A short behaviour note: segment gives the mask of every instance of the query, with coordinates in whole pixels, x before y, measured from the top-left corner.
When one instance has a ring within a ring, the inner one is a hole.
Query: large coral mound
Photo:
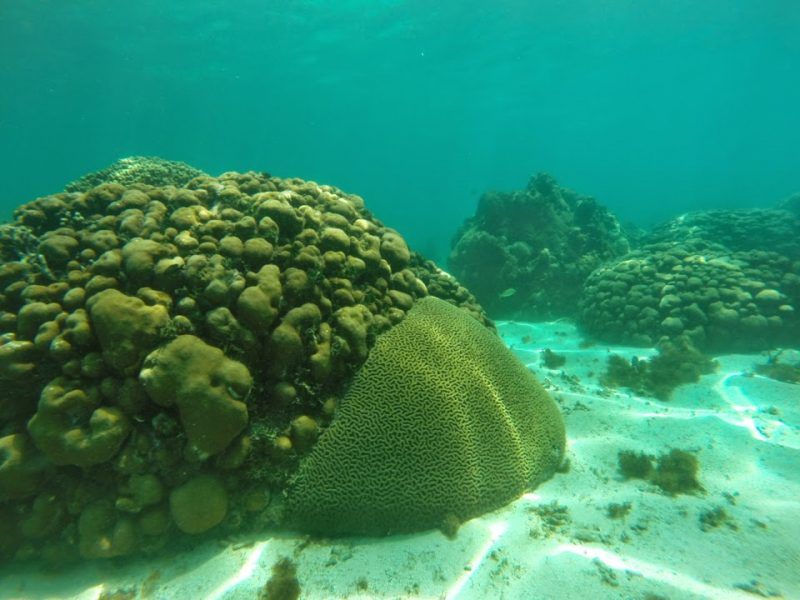
[[[562,460],[565,442],[564,424],[554,401],[495,335],[463,311],[433,296],[418,301],[402,323],[381,336],[350,387],[334,420],[310,455],[303,460],[289,497],[292,523],[301,529],[328,534],[353,533],[376,534],[423,529],[440,525],[451,515],[462,521],[507,503],[528,488],[551,476]]]
[[[595,200],[558,186],[552,176],[541,174],[531,178],[526,189],[512,192],[489,192],[481,197],[475,217],[467,220],[456,235],[449,261],[450,269],[476,296],[492,317],[499,318],[539,319],[575,315],[583,282],[592,271],[606,261],[628,252],[629,245],[615,217]]]
[[[686,335],[701,349],[721,352],[750,351],[774,347],[783,344],[795,344],[800,336],[800,262],[779,254],[762,250],[736,251],[700,240],[691,240],[681,243],[674,242],[648,245],[593,273],[586,282],[578,321],[588,334],[613,343],[630,343],[649,346],[664,337],[674,339]]]
[[[14,222],[0,229],[0,557],[43,557],[58,564],[78,557],[101,558],[158,550],[173,538],[281,523],[280,500],[302,456],[311,450],[336,413],[337,399],[368,356],[377,336],[402,321],[417,299],[436,293],[491,327],[473,297],[457,281],[410,251],[402,237],[370,215],[361,198],[331,186],[255,173],[226,173],[219,177],[196,176],[185,186],[151,185],[142,173],[131,170],[125,183],[104,183],[83,191],[44,196],[17,209]]]

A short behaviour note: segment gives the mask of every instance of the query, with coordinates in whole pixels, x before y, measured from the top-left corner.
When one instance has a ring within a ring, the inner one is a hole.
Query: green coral
[[[381,256],[390,264],[393,270],[399,271],[405,268],[408,264],[410,260],[410,252],[405,241],[397,232],[389,230],[382,237],[380,247]]]
[[[38,362],[37,352],[33,342],[20,340],[5,340],[0,337],[0,419],[9,419],[25,413],[31,406],[35,406],[42,385],[37,385],[36,380],[41,378],[41,372],[37,372]]]
[[[280,279],[280,269],[275,265],[263,265],[256,275],[257,284],[246,288],[242,291],[237,300],[237,315],[241,322],[248,327],[255,333],[260,335],[266,332],[277,316],[279,312],[278,306],[282,291]]]
[[[38,452],[28,435],[21,433],[0,437],[0,503],[9,499],[29,497],[36,494],[45,477],[48,466],[46,459]]]
[[[84,558],[110,558],[131,553],[138,544],[136,527],[132,519],[117,512],[109,502],[102,500],[88,505],[82,512],[78,522],[79,544],[79,551]]]
[[[169,501],[171,516],[180,530],[189,534],[200,534],[218,525],[227,515],[229,499],[224,486],[218,478],[207,474],[195,477],[172,491]]]
[[[565,443],[564,423],[553,400],[494,334],[463,311],[440,299],[429,297],[419,301],[400,324],[379,337],[364,366],[356,376],[334,420],[302,464],[288,498],[289,522],[300,529],[329,534],[381,534],[438,527],[449,514],[465,520],[511,501],[527,489],[550,477],[562,461]]]
[[[112,367],[126,374],[131,374],[136,372],[144,356],[158,344],[160,337],[160,331],[169,323],[169,316],[165,307],[160,305],[148,306],[139,298],[127,295],[115,289],[108,289],[94,295],[87,303],[92,324],[105,359]]]
[[[42,391],[37,411],[28,423],[28,430],[36,446],[56,465],[74,465],[86,467],[103,463],[115,455],[130,432],[131,426],[130,421],[119,408],[101,405],[102,398],[97,387],[84,388],[80,381],[61,376],[52,380]]]
[[[203,452],[213,454],[221,452],[246,426],[248,419],[247,405],[242,401],[247,395],[252,384],[252,378],[246,366],[225,356],[222,351],[191,335],[181,335],[166,345],[152,352],[146,359],[140,374],[140,380],[148,394],[157,404],[164,406],[176,406],[180,414],[180,419],[190,443]]]
[[[316,304],[306,303],[298,307],[293,308],[287,312],[281,324],[276,327],[272,333],[269,346],[271,351],[272,360],[271,369],[277,374],[282,375],[289,369],[295,366],[305,354],[306,341],[303,334],[307,331],[316,331],[321,319],[320,309]]]

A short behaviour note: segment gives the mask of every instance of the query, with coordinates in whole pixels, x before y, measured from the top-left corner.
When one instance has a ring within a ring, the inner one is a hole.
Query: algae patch
[[[673,449],[656,458],[646,454],[626,450],[618,453],[618,469],[625,479],[635,478],[646,480],[662,489],[666,493],[671,496],[701,492],[703,489],[697,477],[699,469],[699,463],[695,455],[687,451],[677,449]]]
[[[259,593],[258,600],[296,600],[300,595],[301,590],[299,582],[296,575],[296,565],[290,558],[284,557],[275,563],[272,568],[272,573],[270,578]]]
[[[672,341],[666,340],[658,346],[658,355],[650,359],[642,359],[635,357],[629,361],[616,354],[611,354],[608,359],[606,372],[599,381],[605,386],[615,388],[627,388],[638,394],[654,397],[663,401],[669,400],[673,391],[681,385],[698,382],[701,375],[712,373],[717,367],[717,363],[697,349],[687,337]]]
[[[800,361],[793,363],[783,362],[780,358],[782,350],[768,356],[766,363],[754,365],[756,373],[775,380],[792,384],[800,384]]]

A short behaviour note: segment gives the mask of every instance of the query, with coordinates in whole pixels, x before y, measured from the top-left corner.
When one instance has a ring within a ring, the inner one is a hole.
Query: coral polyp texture
[[[701,240],[721,245],[731,251],[741,251],[762,250],[774,252],[793,260],[800,260],[800,201],[794,201],[794,208],[791,197],[780,204],[781,208],[695,211],[681,215],[658,226],[647,237],[647,243],[658,243],[667,242],[682,243],[691,240]]]
[[[552,475],[562,461],[565,443],[564,425],[558,407],[534,377],[492,333],[465,312],[438,298],[429,297],[419,300],[401,323],[381,336],[344,397],[340,411],[309,456],[305,458],[289,494],[290,520],[299,529],[328,534],[359,533],[372,535],[419,530],[439,526],[454,515],[460,522],[503,505]]]
[[[152,156],[131,156],[119,160],[99,171],[87,174],[64,187],[67,192],[85,192],[99,185],[106,183],[117,183],[125,185],[136,184],[144,184],[162,186],[170,185],[179,186],[184,185],[194,178],[207,174],[183,162],[167,160]]]
[[[481,197],[475,216],[467,220],[456,234],[449,260],[449,268],[476,296],[492,317],[536,320],[545,318],[574,317],[584,281],[593,270],[605,262],[629,251],[629,244],[615,217],[594,199],[561,187],[546,173],[531,178],[526,189],[510,192],[488,192]]]
[[[91,183],[111,177],[114,181],[40,198],[17,209],[13,223],[0,226],[0,558],[43,558],[54,563],[161,551],[168,542],[287,525],[283,498],[294,488],[298,498],[314,499],[314,491],[292,484],[304,459],[321,465],[317,446],[331,439],[360,437],[384,454],[391,440],[381,441],[379,418],[392,427],[432,426],[412,419],[415,410],[440,423],[461,419],[479,448],[474,458],[482,483],[454,479],[465,459],[441,443],[455,440],[452,430],[433,441],[442,478],[452,483],[450,512],[465,518],[510,499],[550,471],[564,437],[556,412],[524,368],[505,357],[499,365],[480,366],[489,356],[442,339],[436,361],[463,371],[463,394],[481,394],[480,409],[465,408],[449,395],[432,407],[419,404],[454,381],[452,373],[431,372],[432,381],[416,380],[406,364],[393,365],[392,342],[402,347],[402,327],[421,300],[436,295],[448,308],[434,310],[443,328],[470,331],[468,339],[501,345],[490,322],[466,287],[409,249],[401,235],[372,217],[361,198],[328,185],[249,172],[154,184],[130,169],[125,180],[102,171]],[[404,408],[384,393],[368,399],[358,387],[346,395],[350,380],[369,381],[371,375],[361,373],[381,338],[377,368],[403,386],[398,392],[419,392]],[[526,394],[547,409],[542,421],[535,421],[513,397],[507,423],[494,410],[504,385]],[[441,332],[421,308],[417,328],[432,337],[418,341],[427,349]],[[474,419],[485,416],[493,431],[477,431]],[[422,448],[408,448],[397,459],[405,462]],[[363,444],[345,460],[362,460]],[[550,449],[540,452],[533,447],[546,438]],[[509,439],[517,427],[522,441],[516,446]],[[519,381],[508,382],[505,368],[517,373]],[[422,509],[427,526],[437,520]],[[394,488],[407,484],[404,470]]]

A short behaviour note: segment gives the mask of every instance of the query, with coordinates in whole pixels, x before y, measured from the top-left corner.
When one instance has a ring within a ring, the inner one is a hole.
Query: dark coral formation
[[[456,236],[449,260],[450,269],[476,296],[492,317],[501,318],[541,319],[575,315],[583,282],[592,271],[606,261],[626,253],[630,247],[615,217],[595,200],[561,187],[546,173],[531,178],[526,189],[512,192],[489,192],[481,197],[475,217],[465,222]]]
[[[655,228],[647,237],[647,243],[660,243],[664,242],[681,243],[691,240],[702,240],[723,246],[731,251],[741,251],[762,250],[774,252],[795,260],[800,259],[800,214],[792,213],[788,199],[784,209],[758,209],[716,210],[692,212],[682,215]]]
[[[631,343],[650,347],[664,337],[673,338],[688,336],[697,347],[707,351],[750,351],[796,343],[800,336],[800,262],[777,253],[763,250],[732,251],[722,246],[698,240],[690,240],[682,243],[667,242],[648,245],[625,256],[617,262],[596,270],[586,281],[580,308],[579,322],[588,334],[612,343]]]
[[[77,180],[65,186],[65,192],[86,192],[99,185],[106,183],[117,183],[128,186],[136,183],[157,186],[182,186],[188,183],[193,178],[207,174],[183,162],[166,160],[158,157],[132,156],[118,160],[102,170],[84,175]]]
[[[0,557],[42,557],[58,564],[78,557],[107,558],[162,549],[168,540],[211,532],[218,534],[283,522],[280,501],[304,457],[324,438],[348,383],[364,364],[380,335],[402,322],[417,300],[433,294],[450,302],[491,330],[491,325],[467,289],[408,248],[400,235],[373,218],[360,198],[330,186],[250,172],[194,177],[186,186],[104,183],[83,192],[62,193],[40,198],[16,210],[14,222],[0,229]]]
[[[531,486],[549,478],[562,462],[565,444],[564,425],[557,406],[524,365],[493,334],[465,312],[438,298],[428,297],[417,302],[404,321],[379,338],[363,368],[357,374],[331,427],[301,466],[289,495],[291,520],[302,529],[325,534],[357,533],[371,535],[420,530],[439,526],[454,517],[461,522],[513,500]]]

